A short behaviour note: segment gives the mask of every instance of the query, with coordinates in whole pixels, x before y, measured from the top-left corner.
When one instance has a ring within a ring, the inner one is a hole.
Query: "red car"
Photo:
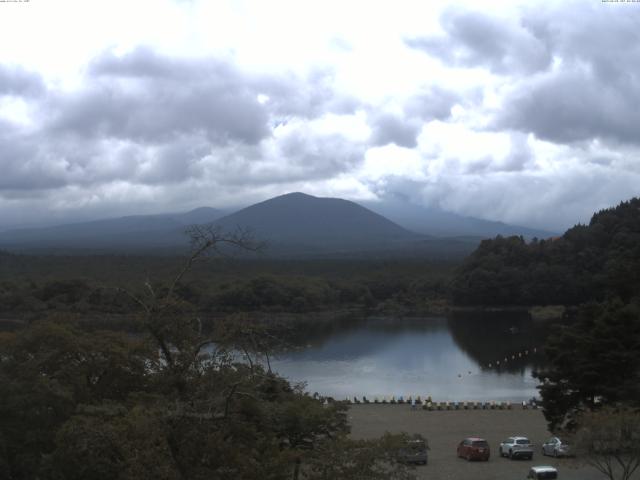
[[[457,455],[468,460],[481,460],[488,461],[490,456],[490,448],[488,442],[481,438],[473,437],[469,437],[460,442],[457,448]]]

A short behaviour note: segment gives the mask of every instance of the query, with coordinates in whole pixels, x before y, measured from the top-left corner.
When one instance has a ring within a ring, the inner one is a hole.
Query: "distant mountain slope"
[[[526,238],[548,238],[558,235],[554,232],[507,224],[502,222],[486,220],[478,218],[459,215],[436,208],[424,207],[409,203],[397,202],[367,202],[362,205],[390,219],[405,228],[419,233],[441,237],[469,236],[485,238],[492,238],[498,235],[506,236],[521,235]]]
[[[226,229],[233,229],[237,227],[250,227],[255,233],[256,237],[278,244],[328,248],[369,248],[373,246],[390,246],[420,239],[422,236],[403,228],[384,217],[350,201],[336,198],[320,198],[301,193],[289,193],[250,206],[216,221],[216,224]]]
[[[223,217],[218,209],[202,208],[179,214],[141,215],[48,227],[16,230],[0,232],[0,249],[28,252],[83,253],[131,252],[140,253],[183,253],[188,244],[184,231],[187,225],[211,223],[231,232],[239,227],[252,230],[256,239],[267,242],[266,255],[278,257],[304,257],[315,256],[338,258],[346,257],[395,256],[417,256],[445,260],[458,259],[471,252],[480,241],[480,237],[439,238],[409,231],[381,215],[353,202],[336,198],[320,198],[301,193],[290,193],[255,204]]]
[[[223,214],[220,210],[207,207],[201,207],[188,212],[152,215],[138,215],[61,225],[52,227],[23,229],[0,232],[0,246],[16,248],[65,248],[100,249],[143,248],[148,245],[153,246],[168,246],[185,243],[184,230],[187,225],[211,223]]]

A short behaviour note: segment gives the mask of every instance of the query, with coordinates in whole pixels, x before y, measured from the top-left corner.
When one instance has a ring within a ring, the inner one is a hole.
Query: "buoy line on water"
[[[381,399],[376,396],[371,400],[364,396],[360,398],[355,396],[346,398],[343,402],[352,405],[366,405],[370,404],[387,405],[408,405],[412,408],[430,411],[461,410],[510,410],[518,406],[524,409],[537,409],[538,405],[535,401],[521,402],[495,401],[463,401],[457,402],[453,401],[443,401],[439,402],[431,400],[430,396],[424,397],[418,396],[414,397],[392,396],[383,396]],[[333,399],[326,398],[324,402],[326,404],[333,402]]]
[[[517,352],[514,354],[506,356],[502,359],[491,362],[486,365],[486,368],[490,369],[495,367],[500,368],[501,365],[508,364],[509,360],[514,361],[521,358],[537,353],[540,349],[537,347],[532,347],[531,349],[527,349],[523,351]]]

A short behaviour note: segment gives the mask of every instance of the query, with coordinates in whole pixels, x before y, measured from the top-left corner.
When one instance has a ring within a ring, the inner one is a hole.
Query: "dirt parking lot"
[[[370,438],[380,436],[386,431],[393,433],[405,432],[422,434],[429,441],[429,465],[416,467],[417,478],[435,480],[525,480],[531,465],[554,465],[559,471],[559,480],[602,480],[604,476],[591,467],[581,464],[579,459],[557,459],[540,455],[540,446],[549,436],[541,410],[492,410],[412,411],[410,405],[391,405],[370,404],[350,406],[349,417],[352,428],[352,436],[356,438]],[[498,450],[499,442],[512,435],[525,435],[535,444],[533,460],[511,460],[499,457]],[[477,436],[485,438],[491,446],[491,459],[487,462],[469,462],[456,457],[456,447],[461,440],[469,436]],[[640,475],[635,475],[633,479],[640,479]]]

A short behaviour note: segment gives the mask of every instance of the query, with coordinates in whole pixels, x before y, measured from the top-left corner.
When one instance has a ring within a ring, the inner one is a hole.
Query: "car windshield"
[[[472,444],[475,447],[479,447],[486,448],[488,447],[488,443],[486,441],[482,440],[483,441],[473,441]]]
[[[536,478],[545,480],[550,479],[557,479],[557,472],[555,471],[543,471],[538,473]]]
[[[517,441],[516,439],[516,444],[529,444],[529,443],[528,439],[518,439]]]
[[[414,452],[422,452],[426,450],[426,446],[424,442],[418,441],[413,441],[408,444],[409,449],[413,451]]]

